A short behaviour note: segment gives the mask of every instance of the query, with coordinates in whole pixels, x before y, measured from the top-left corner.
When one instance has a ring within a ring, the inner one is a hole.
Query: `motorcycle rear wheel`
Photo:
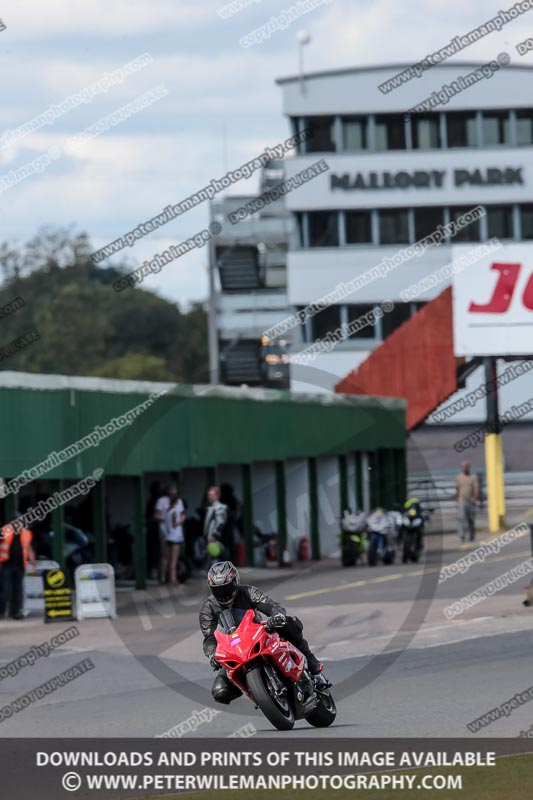
[[[291,730],[294,725],[294,712],[287,698],[285,708],[272,696],[264,679],[263,668],[259,666],[247,673],[246,677],[248,688],[256,704],[265,716],[274,727],[279,730]]]
[[[315,727],[328,727],[335,721],[337,712],[336,706],[333,698],[330,692],[319,693],[319,703],[315,709],[306,716],[306,721]]]
[[[359,544],[352,542],[347,542],[343,547],[341,556],[341,560],[342,566],[347,567],[356,566],[359,556]]]

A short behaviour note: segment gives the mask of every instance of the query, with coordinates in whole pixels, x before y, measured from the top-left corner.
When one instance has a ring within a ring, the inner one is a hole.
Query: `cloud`
[[[2,7],[2,17],[12,42],[38,39],[55,38],[68,35],[79,37],[120,38],[136,35],[143,36],[150,33],[165,31],[171,26],[188,28],[205,22],[212,14],[205,0],[201,3],[191,0],[121,0],[49,0],[45,2],[32,2],[30,7],[19,0],[4,0]]]
[[[144,280],[142,286],[155,291],[163,297],[171,298],[177,302],[183,307],[198,299],[206,300],[208,296],[208,252],[207,248],[193,250],[162,268],[161,272],[150,276]],[[152,260],[155,254],[163,251],[172,245],[182,240],[179,238],[153,238],[149,240],[141,240],[135,249],[135,256],[139,264],[146,260]]]
[[[13,128],[146,51],[155,61],[117,85],[0,153],[0,173],[24,163],[53,145],[64,148],[67,138],[156,85],[164,83],[170,94],[110,131],[83,145],[76,153],[56,160],[45,171],[0,194],[3,238],[30,238],[40,224],[74,225],[90,234],[98,248],[160,211],[169,202],[178,201],[289,135],[289,126],[282,110],[282,93],[274,80],[297,72],[298,51],[294,33],[301,27],[308,28],[313,38],[304,53],[306,72],[381,63],[412,63],[447,43],[455,35],[465,33],[514,3],[491,0],[482,6],[458,0],[338,0],[318,8],[260,45],[242,50],[238,39],[290,6],[295,0],[274,0],[250,5],[227,20],[216,13],[228,0],[53,0],[25,3],[17,0],[3,0],[0,16],[8,27],[0,33],[0,63],[9,80],[4,87],[0,128]],[[195,251],[154,279],[162,293],[179,300],[183,296],[206,296],[205,252]],[[173,242],[195,233],[208,224],[208,205],[203,204],[125,252],[136,264]],[[458,60],[487,60],[525,38],[533,16],[530,12],[463,52]],[[256,177],[231,188],[231,194],[256,190]]]
[[[308,71],[380,64],[414,63],[449,43],[454,36],[464,34],[495,16],[499,10],[511,7],[515,1],[503,2],[495,0],[481,4],[466,4],[461,0],[406,0],[400,4],[395,0],[376,0],[354,3],[335,0],[317,24],[311,24],[312,42],[306,49],[306,67]],[[514,45],[528,36],[533,18],[531,10],[503,27],[501,31],[492,33],[446,62],[463,61],[485,61],[495,57],[502,50],[509,51],[514,62],[519,60],[513,57]],[[335,42],[333,58],[331,41]]]

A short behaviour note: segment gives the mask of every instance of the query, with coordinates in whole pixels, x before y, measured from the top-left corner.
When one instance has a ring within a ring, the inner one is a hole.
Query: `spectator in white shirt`
[[[166,564],[168,560],[166,552],[167,548],[166,543],[166,514],[170,505],[169,492],[175,486],[171,486],[164,490],[163,495],[159,497],[155,504],[154,515],[154,519],[159,523],[159,580],[161,584],[165,583]],[[163,566],[165,566],[165,572],[163,572]]]
[[[227,520],[227,506],[220,502],[220,488],[217,486],[211,486],[208,491],[208,503],[209,503],[204,521],[204,536],[207,542],[220,541],[223,539],[224,530]]]
[[[169,505],[165,515],[165,539],[161,562],[161,574],[164,582],[167,576],[167,568],[169,565],[170,581],[171,584],[177,584],[177,565],[180,553],[181,546],[184,541],[183,528],[183,524],[185,520],[185,513],[184,505],[178,494],[177,487],[173,484],[169,489],[168,493]]]

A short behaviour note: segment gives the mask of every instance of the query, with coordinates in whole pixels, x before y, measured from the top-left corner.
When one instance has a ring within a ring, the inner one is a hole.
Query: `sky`
[[[291,135],[281,108],[281,91],[275,79],[296,74],[298,62],[297,32],[305,28],[313,37],[305,50],[305,71],[312,71],[397,62],[413,63],[515,3],[504,0],[316,0],[314,7],[283,30],[275,30],[264,42],[243,48],[239,40],[292,6],[291,0],[241,0],[242,9],[228,17],[218,13],[227,0],[3,0],[0,10],[0,61],[3,97],[0,116],[0,241],[24,243],[43,226],[66,227],[88,234],[96,250],[199,189]],[[183,306],[207,297],[207,250],[194,250],[146,280],[144,286]],[[132,267],[208,226],[209,207],[205,202],[124,250]],[[53,115],[52,122],[9,143],[2,136],[146,53],[149,63],[83,103]],[[462,52],[457,60],[489,60],[506,45],[526,39],[532,32],[533,10]],[[162,96],[108,130],[72,149],[69,139],[157,86]],[[13,185],[2,185],[2,177],[41,157],[48,152],[47,165]],[[232,187],[230,194],[254,193],[257,188],[257,175]],[[533,63],[531,52],[520,63]]]

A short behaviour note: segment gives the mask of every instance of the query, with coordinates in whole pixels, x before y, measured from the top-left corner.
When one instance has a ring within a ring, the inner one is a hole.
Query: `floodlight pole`
[[[216,258],[216,245],[213,235],[208,242],[208,283],[209,287],[208,308],[208,335],[210,384],[219,384],[219,348],[218,343],[216,289],[215,280]],[[213,222],[213,208],[210,202],[210,218]]]
[[[300,91],[303,95],[305,92],[304,67],[304,44],[300,42],[299,45],[299,81]]]

